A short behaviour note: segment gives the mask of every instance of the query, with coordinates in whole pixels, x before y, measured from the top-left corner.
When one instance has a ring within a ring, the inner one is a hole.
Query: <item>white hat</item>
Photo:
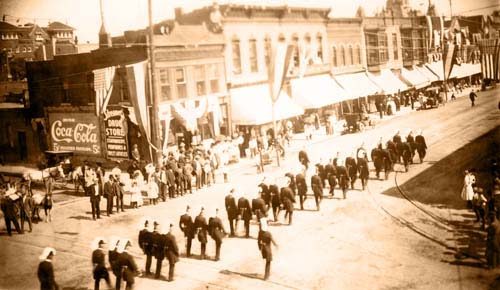
[[[112,169],[111,173],[116,176],[119,175],[117,176],[121,175],[121,170],[117,167],[116,167]]]
[[[45,247],[42,252],[42,253],[39,257],[39,258],[41,261],[46,260],[51,253],[54,255],[56,255],[56,250],[54,248],[50,247]]]
[[[117,251],[119,253],[123,253],[125,250],[127,246],[127,245],[131,245],[131,241],[127,238],[124,238],[120,239],[118,244]]]
[[[91,249],[94,250],[98,249],[101,242],[105,243],[106,242],[104,238],[102,237],[98,237],[94,238],[94,239],[91,244]]]
[[[113,250],[117,249],[118,244],[120,240],[120,238],[116,236],[111,236],[109,239],[109,250]]]
[[[260,226],[262,231],[267,231],[268,229],[268,219],[264,217],[260,219]]]

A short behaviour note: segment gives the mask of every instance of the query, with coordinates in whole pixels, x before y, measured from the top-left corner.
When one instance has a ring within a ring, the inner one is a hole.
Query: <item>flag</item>
[[[480,59],[481,61],[481,69],[483,78],[487,79],[500,80],[500,39],[483,39],[478,42],[481,55]]]
[[[98,117],[100,113],[105,111],[113,90],[113,82],[116,68],[113,66],[111,67],[107,67],[102,69],[98,69],[93,71],[94,77],[94,87],[96,98],[95,102],[96,108],[96,114]]]
[[[456,63],[456,49],[455,45],[451,44],[450,44],[444,49],[443,58],[443,64],[444,80],[448,79],[450,74],[452,70],[453,65]]]
[[[293,52],[294,47],[293,45],[289,45],[283,42],[279,42],[276,46],[273,52],[270,65],[268,65],[268,74],[270,90],[272,102],[276,102],[283,86],[290,62],[291,56]]]
[[[147,139],[149,143],[151,137],[150,130],[150,126],[146,94],[146,70],[145,68],[147,61],[137,63],[133,64],[126,67],[127,76],[127,80],[130,93],[130,100],[134,109],[135,117],[139,126],[141,132]]]

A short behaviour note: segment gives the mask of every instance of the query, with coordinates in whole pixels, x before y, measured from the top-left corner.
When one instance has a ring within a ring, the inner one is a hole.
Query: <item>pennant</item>
[[[445,49],[443,55],[443,62],[444,80],[448,79],[451,72],[452,68],[456,61],[456,52],[455,45],[451,44],[449,44]]]

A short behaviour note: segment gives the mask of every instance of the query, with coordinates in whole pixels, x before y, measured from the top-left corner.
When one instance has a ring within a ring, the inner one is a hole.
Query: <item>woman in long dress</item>
[[[476,181],[475,177],[472,173],[467,170],[465,172],[464,183],[461,194],[461,198],[466,201],[468,206],[471,206],[474,194],[473,185]]]

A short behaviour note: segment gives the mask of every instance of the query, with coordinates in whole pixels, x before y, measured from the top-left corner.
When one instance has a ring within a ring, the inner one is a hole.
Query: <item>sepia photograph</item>
[[[0,279],[0,290],[149,290],[153,289],[270,290],[500,290],[500,39],[500,1],[491,0],[0,0]]]

